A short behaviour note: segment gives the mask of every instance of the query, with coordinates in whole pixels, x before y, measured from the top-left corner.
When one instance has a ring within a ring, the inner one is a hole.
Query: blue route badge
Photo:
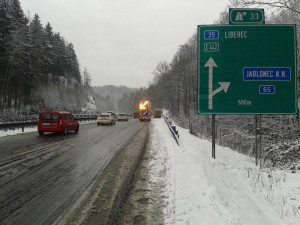
[[[207,40],[207,39],[210,40],[214,40],[219,39],[219,31],[217,30],[206,30],[208,31],[204,31],[204,39]]]
[[[260,85],[259,88],[259,94],[275,94],[275,86],[273,85]]]

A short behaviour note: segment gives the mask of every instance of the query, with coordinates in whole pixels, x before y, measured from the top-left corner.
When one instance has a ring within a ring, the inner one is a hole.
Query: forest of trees
[[[126,86],[119,86],[107,85],[105,86],[99,86],[93,87],[93,92],[98,112],[102,112],[111,111],[120,112],[131,114],[136,110],[136,106],[135,105],[138,101],[137,97],[140,96],[140,95],[142,91],[136,88],[130,88]]]
[[[153,81],[147,89],[126,90],[122,87],[115,91],[120,94],[118,99],[102,88],[98,87],[91,88],[91,76],[86,68],[81,74],[78,60],[72,43],[67,42],[59,33],[54,32],[49,22],[45,27],[41,24],[40,18],[37,13],[31,18],[25,15],[18,0],[0,0],[0,115],[12,109],[18,113],[36,113],[43,109],[65,109],[78,113],[85,103],[86,96],[94,93],[100,109],[121,111],[130,113],[136,111],[138,102],[142,100],[149,99],[152,103],[152,108],[165,108],[178,124],[189,129],[191,133],[206,138],[211,138],[211,117],[207,115],[196,115],[197,87],[197,34],[193,34],[186,43],[180,45],[171,62],[160,61],[153,72]],[[286,148],[296,152],[297,157],[291,156],[284,157],[292,161],[300,158],[299,123],[299,116],[276,116],[264,115],[262,119],[263,149],[263,155],[269,158],[276,157],[281,154],[274,154],[275,150]],[[221,14],[215,24],[228,24],[228,8],[265,7],[266,23],[273,24],[297,24],[298,54],[298,69],[300,64],[299,60],[300,44],[300,0],[231,0],[229,6]],[[250,115],[240,116],[227,116],[217,116],[217,141],[221,144],[248,154],[253,154],[254,144],[254,116]],[[299,68],[298,70],[298,85],[299,83]],[[286,155],[292,152],[286,150]]]
[[[154,77],[152,84],[144,91],[143,95],[147,96],[152,102],[153,107],[165,108],[178,124],[184,127],[189,128],[191,133],[199,135],[206,138],[211,138],[211,117],[207,115],[196,115],[197,86],[197,34],[195,33],[187,42],[179,46],[178,50],[170,63],[163,61],[159,62],[153,73]],[[253,154],[255,141],[254,130],[255,129],[254,116],[227,116],[217,116],[217,141],[221,144],[228,146],[247,154]],[[261,7],[267,8],[266,23],[275,24],[297,24],[298,55],[300,51],[299,45],[300,35],[300,0],[280,0],[275,3],[269,3],[275,1],[257,1],[233,0],[227,9],[222,12],[219,19],[215,24],[228,24],[228,8]],[[295,144],[299,138],[299,118],[295,116],[268,116],[264,115],[262,119],[263,148],[266,152],[262,154],[267,156],[266,148],[271,155],[270,149],[275,148],[278,150],[277,145],[286,141],[291,142],[285,148],[296,146],[293,150],[296,152],[298,157],[292,159],[299,159],[300,155],[300,151],[299,144]],[[300,65],[298,56],[298,67]],[[298,81],[299,79],[299,69],[298,71]],[[274,157],[279,155],[274,153]]]
[[[13,109],[18,112],[23,112],[26,108],[33,113],[45,108],[52,109],[65,107],[70,110],[79,111],[83,103],[83,97],[91,84],[89,72],[85,69],[82,79],[81,75],[79,65],[73,44],[68,42],[58,33],[54,32],[50,23],[43,27],[39,15],[35,14],[32,19],[25,15],[20,5],[19,0],[0,0],[0,113],[8,109]]]

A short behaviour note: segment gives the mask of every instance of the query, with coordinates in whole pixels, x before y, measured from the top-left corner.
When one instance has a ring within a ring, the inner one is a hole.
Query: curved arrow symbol
[[[223,90],[224,90],[225,94],[226,93],[230,85],[230,82],[218,82],[220,85],[220,87],[212,92],[212,96],[213,96],[219,92]]]

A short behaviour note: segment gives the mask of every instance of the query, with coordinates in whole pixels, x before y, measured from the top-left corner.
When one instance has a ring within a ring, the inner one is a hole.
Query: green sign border
[[[202,115],[294,115],[299,113],[298,110],[298,87],[297,70],[298,66],[297,59],[297,37],[296,32],[297,32],[295,24],[266,24],[268,25],[262,24],[256,24],[246,25],[242,24],[232,25],[220,25],[216,24],[218,25],[198,25],[197,30],[197,114]],[[294,76],[295,84],[295,102],[294,100],[295,112],[285,113],[272,112],[268,113],[257,112],[239,113],[240,112],[235,113],[227,112],[229,113],[219,112],[201,112],[200,107],[200,57],[199,59],[200,51],[200,27],[208,27],[212,28],[215,27],[217,28],[213,30],[219,29],[216,27],[231,27],[233,26],[248,27],[263,26],[261,27],[268,26],[293,26],[294,30],[294,47],[295,45],[294,54],[295,66],[294,70],[295,72],[290,76]]]

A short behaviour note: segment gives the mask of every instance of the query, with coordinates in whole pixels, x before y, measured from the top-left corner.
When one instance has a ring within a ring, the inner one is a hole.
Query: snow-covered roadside
[[[27,127],[23,130],[25,131],[23,133],[21,128],[17,128],[12,130],[8,129],[7,131],[1,130],[0,131],[0,138],[6,136],[15,135],[27,133],[33,132],[37,132],[37,128],[35,127]]]
[[[26,133],[37,132],[37,127],[36,126],[32,127],[27,127],[23,130],[25,131],[23,133],[21,128],[17,128],[12,130],[8,129],[7,131],[1,130],[0,131],[0,138],[6,136],[22,134]],[[92,124],[90,123],[95,123],[95,121],[84,121],[79,123],[81,124],[79,125]]]
[[[172,224],[233,225],[296,225],[300,224],[300,178],[299,173],[293,174],[288,171],[260,169],[256,167],[252,158],[238,153],[228,148],[216,146],[216,159],[211,159],[211,142],[196,137],[189,134],[188,130],[177,127],[180,135],[180,147],[178,147],[165,123],[162,119],[151,120],[154,125],[154,132],[159,134],[159,139],[152,139],[152,145],[161,146],[156,151],[166,151],[168,156],[168,160],[164,160],[168,165],[163,165],[167,169],[166,186],[165,191],[168,198],[168,204],[165,210],[165,224]],[[161,163],[152,162],[151,164],[156,166],[158,171],[162,167]],[[157,179],[154,173],[152,179]]]

